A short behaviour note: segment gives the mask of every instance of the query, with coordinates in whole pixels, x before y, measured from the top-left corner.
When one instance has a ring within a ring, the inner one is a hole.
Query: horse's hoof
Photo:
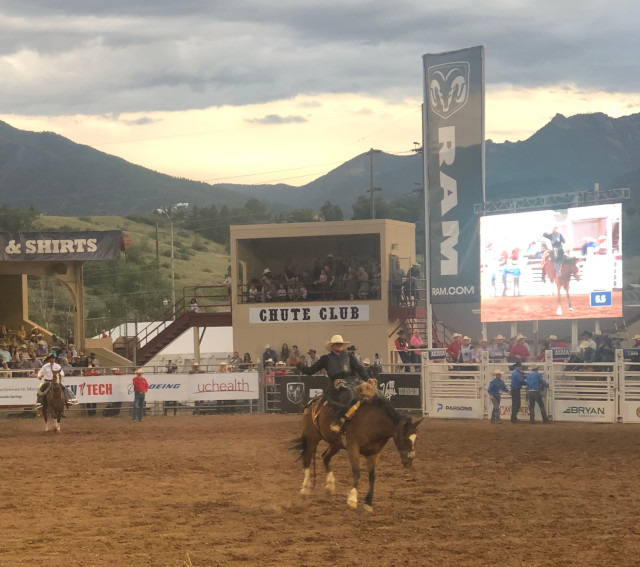
[[[358,503],[357,502],[357,490],[354,488],[350,491],[347,503],[348,506],[354,509],[357,508]]]
[[[365,504],[364,503],[363,508],[364,510],[369,513],[373,513],[373,508],[371,505]]]
[[[573,308],[571,307],[569,307],[569,311],[573,311]]]
[[[558,307],[556,313],[558,315],[562,315],[562,308],[560,307]]]

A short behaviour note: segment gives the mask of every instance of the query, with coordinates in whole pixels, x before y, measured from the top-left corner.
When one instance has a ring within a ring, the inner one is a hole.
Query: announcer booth
[[[85,324],[83,273],[83,262],[91,260],[108,260],[118,258],[123,245],[123,238],[120,230],[109,231],[0,233],[0,293],[2,297],[0,304],[0,322],[6,326],[11,337],[23,324],[27,332],[36,325],[29,319],[28,298],[28,276],[48,277],[56,279],[64,285],[69,292],[73,302],[73,318],[74,336],[78,350],[84,350]],[[50,342],[51,334],[44,328],[43,335]]]
[[[268,343],[279,356],[282,345],[297,346],[302,354],[313,348],[321,356],[331,335],[339,334],[354,345],[361,357],[373,360],[377,353],[384,362],[391,361],[397,330],[413,327],[414,323],[425,312],[413,303],[408,306],[394,303],[390,283],[392,269],[398,263],[405,274],[415,263],[415,224],[383,219],[373,220],[231,226],[231,266],[233,286],[232,295],[234,350],[248,352],[259,363]],[[367,281],[353,278],[349,287],[344,276],[347,264],[357,274],[360,268],[367,272]],[[330,279],[327,283],[319,281],[318,274],[326,264],[329,268]]]

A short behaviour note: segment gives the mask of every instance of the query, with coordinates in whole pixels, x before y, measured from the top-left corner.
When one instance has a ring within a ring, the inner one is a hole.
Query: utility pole
[[[368,153],[370,157],[370,188],[366,191],[370,193],[371,207],[371,219],[375,219],[375,215],[374,194],[376,191],[380,191],[383,189],[374,187],[374,168],[373,157],[374,153],[382,153],[381,150],[375,150],[372,147]]]
[[[176,304],[175,281],[175,269],[174,246],[174,229],[173,216],[174,212],[188,207],[188,203],[178,203],[165,208],[158,208],[157,211],[159,214],[163,214],[168,217],[170,224],[171,252],[171,273],[172,295],[172,310],[173,318],[175,321],[176,313]]]

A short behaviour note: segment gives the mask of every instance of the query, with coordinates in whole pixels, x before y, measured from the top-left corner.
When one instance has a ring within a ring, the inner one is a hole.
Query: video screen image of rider
[[[621,203],[556,210],[547,210],[487,216],[480,218],[481,262],[481,321],[486,322],[622,317],[622,285]]]

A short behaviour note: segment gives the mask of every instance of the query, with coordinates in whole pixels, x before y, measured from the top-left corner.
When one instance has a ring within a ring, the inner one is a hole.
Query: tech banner
[[[484,46],[479,46],[453,52],[424,55],[424,103],[423,146],[426,153],[428,210],[429,218],[430,297],[433,304],[479,302],[479,224],[473,205],[484,201]]]
[[[106,231],[59,232],[0,233],[0,261],[72,261],[105,260],[115,259],[119,257],[121,248],[122,234],[120,230]]]
[[[258,372],[245,372],[243,373],[205,374],[167,374],[146,376],[149,386],[145,401],[179,401],[238,400],[257,400],[259,396]],[[106,375],[95,377],[67,376],[63,377],[63,384],[69,387],[81,403],[100,403],[133,401],[133,394],[132,376],[120,376]],[[35,404],[37,390],[42,380],[35,378],[9,378],[0,380],[0,406],[14,406]]]

